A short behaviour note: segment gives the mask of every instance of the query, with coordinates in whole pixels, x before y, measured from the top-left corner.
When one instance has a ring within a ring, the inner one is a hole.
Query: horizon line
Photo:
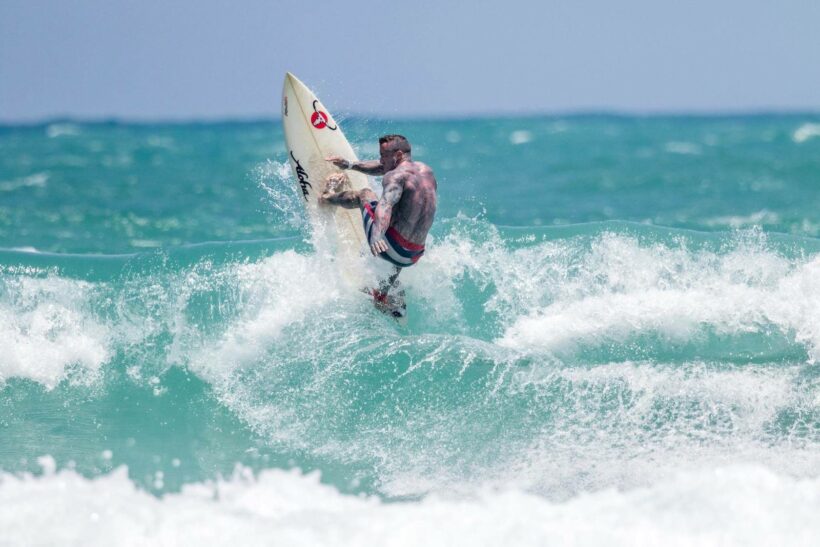
[[[476,112],[402,115],[390,116],[383,114],[361,113],[353,112],[336,116],[341,120],[408,121],[451,121],[534,118],[589,118],[594,117],[611,118],[727,118],[820,116],[820,108],[812,109],[755,108],[756,109],[691,109],[650,110],[646,111],[623,109],[581,109],[504,112]],[[84,125],[192,125],[248,124],[276,123],[281,121],[281,116],[268,113],[261,114],[168,117],[103,115],[97,116],[53,115],[17,120],[0,117],[0,127],[36,127],[62,123],[72,123]]]

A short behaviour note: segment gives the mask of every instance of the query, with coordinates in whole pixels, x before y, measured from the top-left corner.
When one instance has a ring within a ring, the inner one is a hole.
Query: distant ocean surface
[[[402,133],[412,141],[415,158],[432,166],[438,177],[440,207],[423,260],[401,274],[408,293],[409,325],[400,327],[347,287],[324,249],[314,247],[289,167],[279,120],[250,123],[133,124],[60,122],[0,128],[0,545],[209,545],[545,545],[817,545],[820,540],[820,128],[820,114],[636,117],[600,115],[434,120],[339,119],[361,158],[376,158],[381,133]]]

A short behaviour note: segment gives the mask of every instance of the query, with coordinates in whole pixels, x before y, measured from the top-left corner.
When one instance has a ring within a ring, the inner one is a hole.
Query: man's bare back
[[[390,224],[409,241],[423,245],[434,219],[437,203],[437,184],[432,169],[424,163],[407,160],[403,162],[391,171],[385,174],[383,181],[384,195],[397,191],[397,187],[401,189],[400,197],[394,206]],[[389,194],[387,201],[391,200]]]
[[[383,193],[380,200],[370,188],[359,191],[338,191],[334,186],[344,182],[344,175],[331,175],[328,180],[328,188],[319,197],[320,203],[336,205],[348,208],[359,207],[362,211],[371,252],[401,267],[412,265],[421,256],[426,238],[434,219],[437,203],[437,184],[432,169],[423,163],[413,161],[410,152],[410,146],[406,139],[398,135],[388,135],[380,139],[380,161],[350,162],[344,158],[332,157],[326,159],[341,169],[353,169],[372,176],[383,175]]]

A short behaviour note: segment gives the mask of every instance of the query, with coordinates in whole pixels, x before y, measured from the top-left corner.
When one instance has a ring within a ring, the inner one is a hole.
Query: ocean
[[[816,545],[820,538],[820,117],[816,114],[634,116],[580,115],[418,120],[338,118],[360,158],[376,158],[380,134],[401,132],[437,174],[440,206],[423,259],[400,276],[407,291],[409,323],[398,325],[349,288],[305,221],[278,119],[253,122],[130,123],[65,121],[0,127],[0,545],[224,545],[230,541],[248,545]]]

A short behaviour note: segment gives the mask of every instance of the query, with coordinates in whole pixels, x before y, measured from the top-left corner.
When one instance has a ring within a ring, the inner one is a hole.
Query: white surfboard
[[[340,207],[318,206],[318,196],[324,189],[324,182],[327,176],[339,170],[324,159],[329,156],[339,156],[352,161],[359,160],[334,118],[310,89],[292,74],[288,72],[285,77],[282,101],[282,119],[289,160],[298,189],[315,230],[334,230],[337,237],[336,257],[346,279],[356,286],[361,287],[373,295],[372,287],[379,288],[380,283],[368,282],[363,272],[361,252],[366,246],[362,217],[359,209],[345,209]],[[403,318],[406,308],[402,292],[396,286],[387,301],[382,297],[376,299],[376,308],[397,318]],[[351,185],[347,189],[360,190],[369,187],[367,176],[356,171],[346,170]]]

